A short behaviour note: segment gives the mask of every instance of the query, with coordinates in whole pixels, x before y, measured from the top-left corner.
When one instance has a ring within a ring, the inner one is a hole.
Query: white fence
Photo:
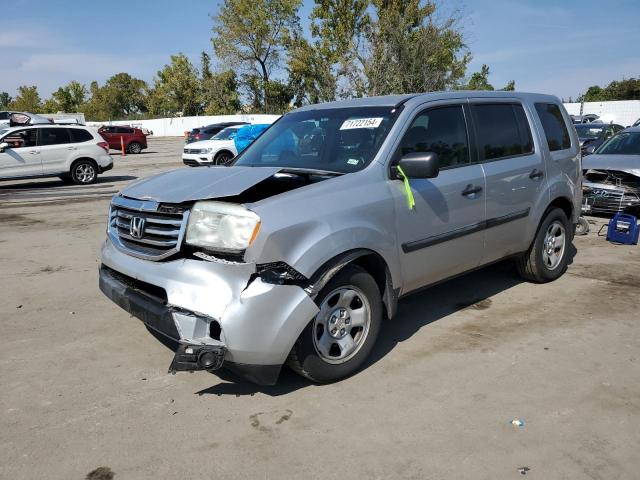
[[[279,115],[271,115],[257,114],[255,115],[228,115],[206,116],[163,118],[158,119],[142,120],[99,122],[87,122],[87,125],[98,127],[102,125],[124,125],[133,126],[139,128],[145,128],[153,132],[154,136],[162,137],[167,136],[184,136],[184,132],[189,131],[192,129],[215,123],[223,122],[240,121],[255,124],[263,123],[268,124],[272,123],[279,118]]]
[[[599,115],[601,120],[606,123],[614,122],[625,127],[632,125],[636,120],[640,118],[640,100],[628,100],[626,101],[587,102],[584,103],[582,114],[594,114]],[[570,115],[580,115],[581,103],[565,103],[564,105]]]

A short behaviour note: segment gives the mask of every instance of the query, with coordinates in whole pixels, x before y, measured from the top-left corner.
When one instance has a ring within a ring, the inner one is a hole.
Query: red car
[[[121,138],[124,143],[125,151],[129,153],[136,154],[141,153],[142,150],[147,148],[147,140],[141,129],[123,126],[103,126],[98,131],[107,142],[111,149],[121,150]]]

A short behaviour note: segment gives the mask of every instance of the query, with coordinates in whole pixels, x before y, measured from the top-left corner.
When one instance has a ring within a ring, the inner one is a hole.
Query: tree
[[[269,105],[271,92],[270,83],[272,71],[280,67],[286,52],[285,48],[293,34],[300,30],[297,12],[302,0],[225,0],[219,12],[213,19],[214,24],[212,41],[215,54],[225,63],[238,69],[243,78],[251,82],[245,84],[249,94],[256,93],[251,90],[258,86],[263,90],[260,96],[254,96],[254,100],[261,98],[261,103],[258,107],[265,112],[272,111]],[[256,84],[255,75],[260,76],[260,82]]]
[[[210,57],[205,51],[201,51],[201,77],[203,82],[205,82],[212,76],[211,69],[211,62]]]
[[[640,100],[640,79],[630,78],[619,81],[613,81],[607,86],[603,88],[597,85],[589,87],[585,94],[579,96],[577,101],[582,102],[606,101],[621,100]]]
[[[229,70],[219,73],[209,73],[208,78],[203,77],[202,82],[204,109],[204,114],[211,115],[236,114],[242,109],[238,89],[238,84],[236,75],[233,70]]]
[[[42,108],[43,111],[47,113],[54,113],[59,111],[66,112],[76,112],[81,111],[85,103],[88,92],[85,86],[76,81],[71,81],[68,85],[59,88],[53,93],[51,98],[46,101]]]
[[[364,66],[367,82],[367,94],[375,95],[443,90],[454,87],[463,76],[471,56],[466,47],[462,33],[457,27],[458,19],[455,15],[448,16],[436,15],[437,7],[435,3],[429,2],[423,5],[421,0],[372,0],[376,13],[376,19],[367,30],[368,52]],[[443,18],[439,22],[436,18]]]
[[[36,86],[20,86],[18,89],[18,95],[14,100],[10,102],[9,107],[12,110],[36,113],[40,112],[42,106],[40,97]]]
[[[0,92],[0,109],[2,110],[6,110],[9,106],[9,105],[12,101],[12,97],[6,92]]]
[[[201,86],[197,70],[185,55],[181,53],[171,56],[171,62],[158,72],[153,89],[150,94],[150,111],[155,114],[180,114],[184,116],[195,115],[202,113]]]
[[[490,68],[485,64],[483,64],[480,71],[472,74],[468,83],[459,86],[458,88],[464,90],[486,90],[491,91],[495,90],[493,86],[489,81],[488,78],[490,74]],[[511,79],[506,86],[501,89],[503,91],[515,91],[515,81]]]
[[[369,0],[316,0],[314,8],[310,17],[311,25],[312,41],[294,35],[289,48],[289,57],[288,68],[290,85],[294,93],[294,105],[299,106],[306,103],[315,103],[356,96],[360,96],[364,93],[362,67],[362,48],[364,44],[364,33],[370,21],[367,11]]]

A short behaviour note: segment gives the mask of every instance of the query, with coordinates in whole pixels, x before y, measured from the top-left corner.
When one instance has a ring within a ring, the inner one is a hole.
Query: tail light
[[[98,142],[97,145],[105,150],[106,153],[109,153],[109,144],[106,142]]]
[[[194,138],[196,139],[200,139],[200,134],[199,133],[195,135]]]

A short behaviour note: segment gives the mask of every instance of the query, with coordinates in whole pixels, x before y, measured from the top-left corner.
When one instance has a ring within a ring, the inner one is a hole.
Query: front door
[[[390,180],[395,203],[401,263],[404,280],[403,293],[422,287],[473,268],[479,264],[483,253],[483,224],[485,216],[485,181],[482,167],[474,161],[476,156],[471,154],[467,123],[468,110],[462,103],[433,107],[419,112],[413,119],[400,144],[395,160],[408,153],[415,152],[435,152],[440,160],[441,169],[436,179],[409,179],[415,202],[415,208],[408,209],[406,193],[400,180]]]
[[[42,166],[41,162],[40,151],[37,145],[37,128],[26,129],[13,131],[0,140],[0,143],[6,143],[10,146],[3,151],[0,155],[0,178],[10,178],[34,176],[42,175]]]

